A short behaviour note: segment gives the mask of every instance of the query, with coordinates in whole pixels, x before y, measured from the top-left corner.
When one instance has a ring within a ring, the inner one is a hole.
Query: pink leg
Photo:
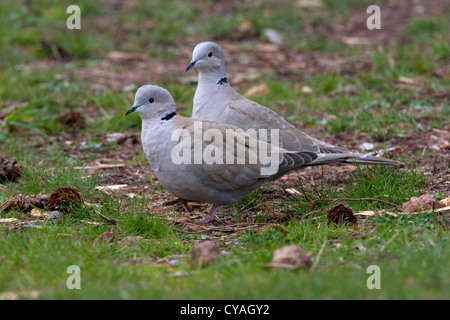
[[[217,205],[213,205],[209,212],[207,216],[204,220],[201,221],[196,223],[197,224],[204,224],[208,223],[214,219],[218,221],[220,223],[222,223],[222,221],[215,216],[215,213],[218,207]]]
[[[177,197],[176,199],[167,201],[163,203],[164,206],[177,205],[181,205],[179,206],[186,204],[187,204],[188,200],[185,200],[181,198]]]

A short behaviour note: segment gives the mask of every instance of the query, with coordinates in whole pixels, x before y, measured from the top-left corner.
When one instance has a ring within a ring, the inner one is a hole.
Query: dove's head
[[[168,120],[167,117],[170,116],[169,119],[175,115],[175,104],[173,99],[169,92],[165,89],[154,85],[144,85],[138,89],[135,96],[135,100],[133,105],[126,113],[126,115],[135,111],[139,114],[142,119],[157,119]]]
[[[213,42],[201,42],[194,48],[193,52],[193,56],[191,61],[185,70],[187,71],[195,66],[199,71],[206,71],[217,72],[221,74],[221,75],[225,75],[225,67],[224,56],[222,48],[217,44]]]

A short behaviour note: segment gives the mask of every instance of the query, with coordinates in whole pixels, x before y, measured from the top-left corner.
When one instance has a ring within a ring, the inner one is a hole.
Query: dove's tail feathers
[[[335,163],[348,163],[353,164],[376,165],[401,165],[402,163],[398,161],[379,157],[368,155],[353,153],[337,153],[335,154],[320,154],[318,158],[310,164],[311,166],[318,165],[323,165]]]

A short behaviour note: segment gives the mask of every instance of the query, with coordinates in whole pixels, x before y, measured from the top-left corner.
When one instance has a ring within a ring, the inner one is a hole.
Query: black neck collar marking
[[[221,85],[228,84],[228,81],[225,75],[223,78],[222,76],[219,80],[218,78],[217,84]]]
[[[166,121],[167,121],[173,118],[176,114],[175,110],[174,112],[168,114],[161,118],[161,120]]]

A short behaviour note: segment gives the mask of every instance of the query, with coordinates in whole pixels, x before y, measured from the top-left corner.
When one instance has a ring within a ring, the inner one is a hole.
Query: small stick
[[[326,243],[326,238],[325,238],[323,243],[322,244],[316,257],[313,264],[312,269],[315,269],[319,262],[321,256],[324,250]]]
[[[384,200],[372,198],[322,198],[324,199],[320,198],[319,199],[315,199],[310,202],[309,201],[309,206],[313,206],[315,202],[322,201],[327,201],[331,202],[338,201],[374,201],[383,203],[388,204],[395,207],[399,209],[402,209],[398,205]]]
[[[96,212],[99,216],[109,224],[118,225],[119,222],[122,222],[122,220],[112,218],[108,217],[105,216],[98,212]]]

